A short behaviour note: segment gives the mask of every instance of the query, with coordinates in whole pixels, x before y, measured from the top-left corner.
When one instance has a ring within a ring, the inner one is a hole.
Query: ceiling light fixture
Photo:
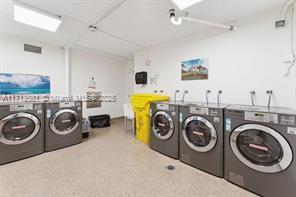
[[[18,22],[32,26],[46,30],[53,32],[55,32],[58,28],[62,22],[61,17],[51,14],[45,12],[31,7],[25,4],[20,3],[18,2],[14,2],[13,9],[14,7],[14,20]]]
[[[178,26],[182,24],[183,17],[182,19],[182,17],[178,17],[176,20],[175,10],[174,9],[170,9],[169,11],[170,13],[170,17],[171,21],[173,24]]]
[[[197,3],[199,3],[204,0],[172,0],[173,3],[181,10],[185,9]]]

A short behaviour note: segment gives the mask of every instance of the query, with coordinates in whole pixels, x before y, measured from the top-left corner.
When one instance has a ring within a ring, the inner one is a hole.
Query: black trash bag
[[[110,125],[110,115],[106,114],[103,115],[91,116],[88,117],[90,122],[90,127],[93,128],[100,128],[109,127]]]

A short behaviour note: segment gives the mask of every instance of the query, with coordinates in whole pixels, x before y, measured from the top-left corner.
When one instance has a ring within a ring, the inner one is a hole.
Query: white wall
[[[125,88],[124,102],[126,103],[130,103],[130,96],[133,94],[134,90],[135,79],[134,78],[135,73],[134,72],[134,61],[128,61],[125,65]]]
[[[64,54],[64,50],[57,46],[54,46],[43,43],[31,41],[24,39],[8,35],[0,34],[0,73],[7,73],[37,74],[50,76],[51,80],[51,94],[61,96],[65,95],[65,75]],[[72,66],[71,71],[71,82],[72,95],[85,95],[89,84],[89,79],[93,76],[96,78],[98,90],[106,94],[115,94],[117,98],[117,103],[103,103],[102,108],[92,109],[83,109],[84,116],[108,113],[113,117],[118,117],[123,115],[123,111],[122,107],[125,91],[125,62],[87,52],[71,49],[71,62]],[[36,54],[22,51],[24,43],[43,47],[42,48],[42,54]]]
[[[53,46],[42,43],[31,41],[25,40],[21,38],[0,34],[0,73],[5,73],[34,74],[50,76],[51,82],[51,93],[57,95],[63,95],[65,87],[64,86],[64,51],[57,46]],[[26,52],[24,52],[24,44],[28,44],[42,47],[42,54],[38,54]]]
[[[223,90],[222,101],[226,103],[237,104],[251,104],[249,93],[252,89],[257,92],[256,105],[266,105],[267,101],[266,90],[270,89],[274,91],[274,96],[272,105],[276,106],[291,107],[296,108],[296,70],[294,67],[291,74],[288,78],[282,75],[288,66],[283,63],[289,55],[290,50],[289,33],[287,28],[283,30],[274,30],[274,23],[278,18],[280,10],[273,10],[256,17],[250,18],[246,21],[240,23],[239,29],[235,32],[227,32],[206,38],[199,39],[200,35],[196,35],[196,39],[186,38],[151,48],[149,50],[151,66],[144,66],[147,58],[147,50],[139,51],[135,53],[135,71],[148,71],[149,77],[159,75],[157,84],[151,84],[135,87],[135,92],[152,92],[156,89],[163,89],[168,95],[173,96],[175,89],[183,90],[188,89],[189,93],[186,100],[193,101],[205,101],[205,93],[207,89],[212,89],[211,102],[215,102],[218,89]],[[181,81],[181,61],[205,57],[209,58],[209,80],[191,81]]]
[[[80,51],[76,50],[71,50],[71,83],[72,95],[85,94],[88,90],[89,80],[92,77],[94,77],[97,83],[97,90],[103,94],[112,94],[116,95],[117,102],[113,103],[112,102],[108,103],[103,102],[101,108],[87,109],[84,104],[84,116],[103,114],[109,114],[113,117],[119,117],[123,115],[123,110],[125,79],[125,67],[124,62],[108,58],[87,52]]]

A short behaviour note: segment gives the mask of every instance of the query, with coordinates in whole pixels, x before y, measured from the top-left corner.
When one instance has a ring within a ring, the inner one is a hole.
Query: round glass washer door
[[[79,125],[79,116],[77,112],[71,109],[65,109],[57,112],[51,117],[49,127],[50,125],[50,129],[55,133],[59,135],[66,135],[73,132]]]
[[[290,146],[284,137],[274,130],[266,126],[257,124],[246,124],[236,128],[231,134],[230,139],[230,145],[233,152],[238,159],[244,164],[254,170],[266,173],[274,173],[282,171],[289,167],[292,161],[293,157],[292,151]]]
[[[159,111],[154,114],[152,122],[152,129],[154,136],[158,138],[158,139],[165,140],[169,139],[173,134],[174,132],[174,124],[172,119],[169,115],[169,114],[163,111]]]
[[[192,149],[198,152],[207,152],[213,149],[215,146],[217,142],[217,133],[212,123],[210,122],[206,119],[202,117],[198,116],[191,116],[184,121],[182,131],[183,138],[188,146]]]
[[[40,123],[39,119],[35,116],[31,114],[27,113],[15,113],[17,114],[12,114],[0,120],[0,142],[7,145],[19,145],[27,142],[31,140],[39,133],[40,129]]]

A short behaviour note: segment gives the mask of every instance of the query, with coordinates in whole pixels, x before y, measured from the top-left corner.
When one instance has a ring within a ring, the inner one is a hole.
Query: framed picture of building
[[[181,76],[182,80],[206,80],[208,79],[208,75],[209,69],[208,67],[209,63],[208,58],[202,58],[200,59],[196,59],[184,61],[181,62]]]

